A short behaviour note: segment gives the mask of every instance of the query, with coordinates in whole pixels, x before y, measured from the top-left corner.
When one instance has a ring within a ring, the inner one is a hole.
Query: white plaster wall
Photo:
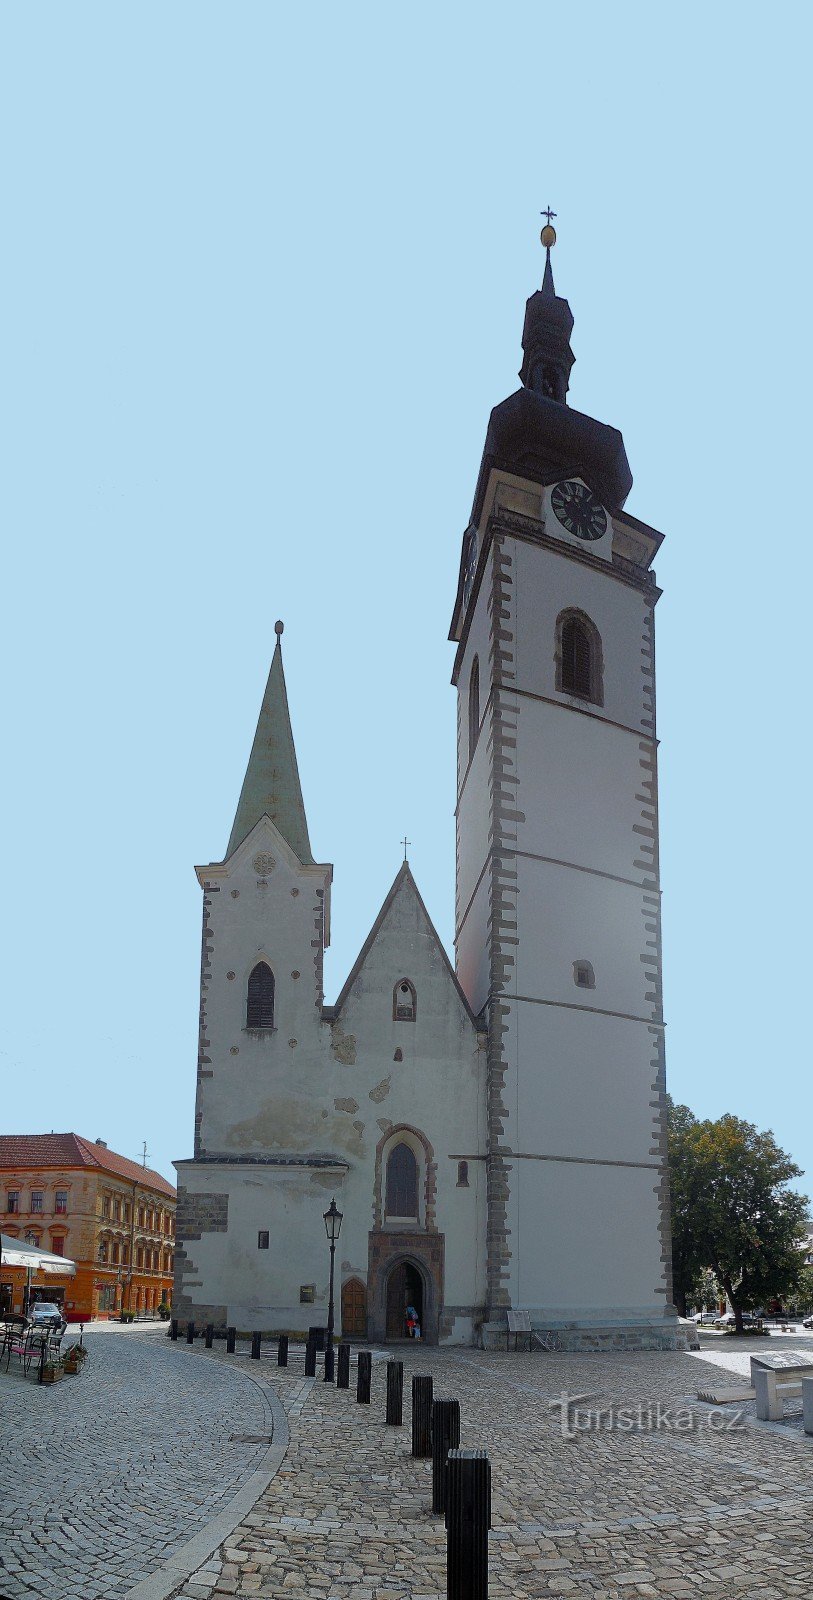
[[[548,704],[521,699],[515,769],[518,775],[517,804],[525,820],[518,824],[518,847],[523,851],[583,865],[640,882],[644,874],[639,864],[641,836],[633,831],[648,804],[641,780],[650,775],[643,770],[639,738],[597,719]]]
[[[658,1231],[657,1175],[652,1170],[525,1160],[516,1162],[511,1182],[518,1201],[512,1241],[512,1291],[516,1304],[543,1309],[552,1319],[573,1317],[599,1322],[664,1316],[665,1300]]]
[[[644,925],[652,919],[641,890],[627,883],[535,859],[522,858],[517,862],[519,887],[517,906],[518,939],[514,990],[517,994],[571,1006],[589,1007],[650,1019],[652,1014],[651,984],[641,957],[648,934]],[[595,989],[583,989],[575,984],[573,963],[579,960],[589,960],[595,971]]]
[[[528,1153],[558,1155],[577,1158],[651,1162],[654,1137],[653,1118],[654,1044],[649,1025],[590,1013],[513,1001],[507,1021],[508,1031],[504,1037],[509,1073],[505,1096],[509,1115],[506,1135],[512,1149]]]
[[[490,896],[490,877],[487,870],[481,880],[457,935],[456,946],[457,975],[475,1015],[479,1015],[489,996],[490,980],[489,914]]]

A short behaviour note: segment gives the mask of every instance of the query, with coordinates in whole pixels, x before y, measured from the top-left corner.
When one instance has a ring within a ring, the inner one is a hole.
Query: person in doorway
[[[410,1304],[406,1308],[406,1315],[407,1333],[409,1338],[420,1337],[418,1315],[414,1306]]]

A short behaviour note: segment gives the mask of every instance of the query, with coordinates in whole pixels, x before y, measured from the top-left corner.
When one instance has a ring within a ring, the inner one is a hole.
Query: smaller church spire
[[[282,620],[275,623],[276,645],[252,747],[226,855],[227,860],[263,815],[267,815],[303,865],[313,863],[290,718],[281,651]]]

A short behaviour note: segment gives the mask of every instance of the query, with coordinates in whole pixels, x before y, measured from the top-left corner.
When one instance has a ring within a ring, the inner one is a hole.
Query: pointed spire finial
[[[552,219],[558,215],[548,207],[539,214],[546,218],[546,225],[541,229],[540,240],[546,251],[546,261],[542,287],[542,293],[555,297],[555,292],[550,255],[551,248],[555,245],[557,238],[556,231],[552,225]]]
[[[275,633],[279,642],[284,631],[284,622],[278,619],[275,623]]]

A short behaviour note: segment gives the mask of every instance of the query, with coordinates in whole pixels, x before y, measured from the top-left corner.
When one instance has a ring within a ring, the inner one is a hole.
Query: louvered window
[[[386,1210],[388,1216],[406,1218],[416,1218],[418,1213],[417,1196],[418,1171],[416,1158],[411,1148],[402,1142],[394,1147],[387,1161]]]
[[[561,666],[563,691],[588,699],[593,698],[593,654],[590,637],[585,626],[576,618],[570,617],[563,623],[561,638]]]
[[[260,962],[253,969],[248,980],[247,999],[246,1025],[249,1029],[274,1028],[274,977],[272,971],[265,962]]]

